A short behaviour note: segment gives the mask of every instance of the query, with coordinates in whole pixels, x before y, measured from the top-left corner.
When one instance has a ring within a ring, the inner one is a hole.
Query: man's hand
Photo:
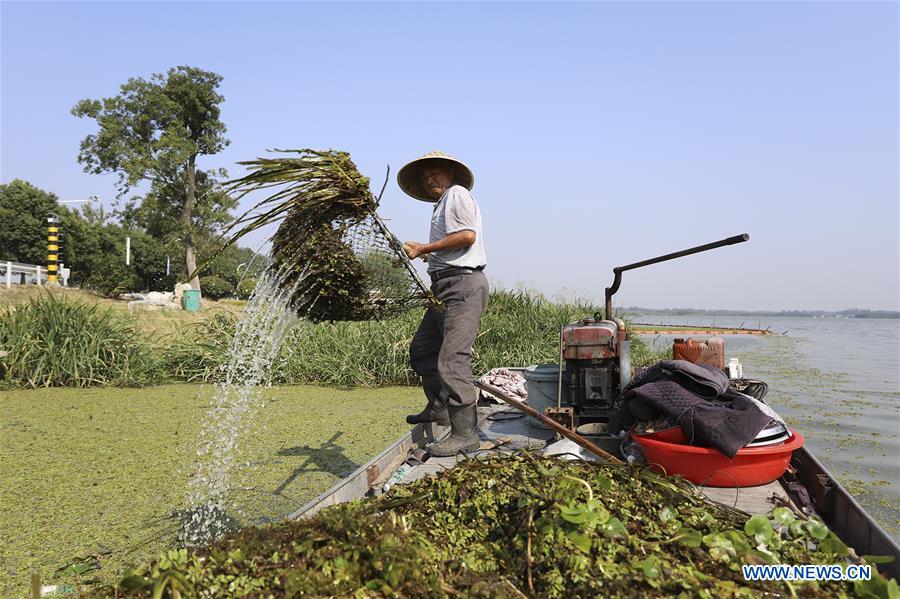
[[[448,235],[441,240],[428,244],[421,244],[417,242],[408,241],[403,244],[403,248],[405,252],[410,259],[421,257],[423,261],[427,261],[427,255],[432,252],[451,250],[459,248],[467,247],[475,243],[476,239],[476,232],[469,230],[462,230]]]
[[[425,250],[425,244],[421,244],[417,242],[408,241],[403,244],[403,248],[406,254],[410,259],[414,259],[421,256],[426,259],[427,254]]]

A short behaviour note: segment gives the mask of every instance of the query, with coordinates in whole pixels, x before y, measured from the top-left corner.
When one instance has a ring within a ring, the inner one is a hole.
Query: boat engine
[[[622,391],[632,380],[631,349],[624,323],[621,319],[615,318],[612,306],[612,296],[620,287],[622,273],[629,270],[749,240],[749,235],[742,234],[711,243],[631,264],[613,268],[614,282],[605,292],[605,312],[608,319],[602,319],[601,313],[595,313],[593,317],[579,320],[562,327],[560,339],[560,352],[559,407],[546,409],[546,415],[573,429],[583,424],[608,421],[618,408],[616,404]]]
[[[624,386],[630,382],[632,374],[630,345],[623,320],[603,320],[598,312],[594,317],[580,320],[565,326],[562,331],[561,351],[565,366],[565,386],[563,397],[566,404],[573,408],[575,421],[578,425],[591,422],[606,422],[615,410],[614,404]]]

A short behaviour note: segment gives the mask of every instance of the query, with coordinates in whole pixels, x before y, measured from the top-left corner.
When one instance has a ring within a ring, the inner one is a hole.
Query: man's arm
[[[476,232],[469,230],[464,230],[450,234],[443,238],[433,243],[425,244],[409,241],[403,244],[404,251],[410,259],[414,259],[419,256],[437,251],[443,251],[461,248],[470,246],[476,242]]]

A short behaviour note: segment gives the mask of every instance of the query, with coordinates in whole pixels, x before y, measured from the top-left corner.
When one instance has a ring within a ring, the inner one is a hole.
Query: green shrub
[[[84,281],[82,287],[93,290],[106,297],[115,297],[123,293],[133,292],[142,290],[142,282],[140,278],[132,269],[125,265],[116,263],[106,268],[100,269],[90,274]]]
[[[235,286],[229,281],[216,275],[204,277],[201,282],[202,295],[207,298],[215,300],[230,296],[235,293]]]
[[[245,277],[238,283],[235,294],[240,299],[249,300],[257,285],[258,279],[254,277]]]
[[[49,387],[53,386],[84,387],[95,385],[138,386],[157,382],[159,378],[159,364],[152,347],[140,337],[131,318],[105,309],[64,298],[58,300],[49,294],[24,304],[8,307],[0,311],[0,347],[9,352],[6,361],[5,380],[23,387]]]

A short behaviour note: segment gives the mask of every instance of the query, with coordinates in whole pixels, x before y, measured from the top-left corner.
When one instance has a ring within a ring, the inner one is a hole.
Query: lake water
[[[766,401],[806,437],[806,445],[889,534],[900,541],[900,319],[855,319],[695,315],[644,315],[631,313],[627,317],[635,322],[734,327],[770,327],[773,335],[724,335],[726,359],[737,357],[742,364],[744,376],[765,381],[771,386]],[[643,337],[657,346],[670,345],[674,336]]]

